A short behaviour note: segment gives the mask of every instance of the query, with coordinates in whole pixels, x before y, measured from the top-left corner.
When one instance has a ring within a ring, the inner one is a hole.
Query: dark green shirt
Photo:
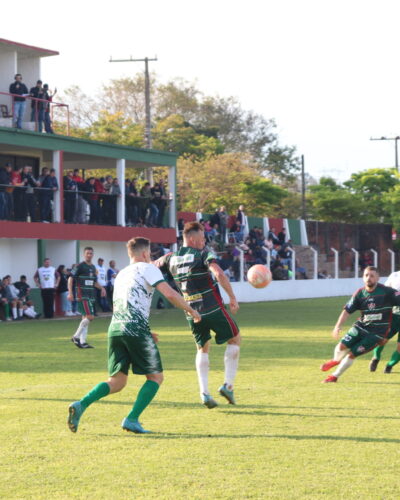
[[[344,308],[350,314],[357,310],[361,310],[361,317],[353,325],[368,334],[373,334],[385,337],[389,333],[392,321],[392,307],[400,304],[400,292],[392,288],[379,284],[372,292],[368,292],[365,287],[361,288],[354,293],[352,297],[347,303]]]
[[[163,273],[172,276],[185,300],[189,303],[192,308],[196,310],[202,315],[206,315],[216,311],[223,307],[223,302],[217,285],[208,266],[213,262],[217,262],[214,254],[206,250],[199,250],[189,247],[181,247],[178,252],[174,252],[167,254],[156,261],[156,264]]]
[[[97,271],[94,265],[90,263],[90,265],[85,262],[81,262],[77,267],[74,274],[74,278],[76,283],[77,289],[77,298],[83,300],[96,300],[95,284],[97,281]]]

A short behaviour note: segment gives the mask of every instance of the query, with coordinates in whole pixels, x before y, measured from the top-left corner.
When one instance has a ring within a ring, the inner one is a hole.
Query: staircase
[[[309,279],[312,279],[314,276],[314,254],[310,247],[306,246],[295,245],[294,249],[296,253],[296,258],[299,267],[304,267],[306,270],[306,274]],[[328,254],[322,254],[318,253],[318,272],[324,271],[333,278],[335,274],[335,264],[333,258],[328,258]],[[354,276],[354,270],[339,270],[339,278],[349,278]]]

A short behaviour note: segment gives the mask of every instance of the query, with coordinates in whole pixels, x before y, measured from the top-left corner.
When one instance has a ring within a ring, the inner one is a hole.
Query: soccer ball
[[[272,280],[272,276],[271,272],[269,268],[265,266],[260,264],[256,264],[250,268],[247,274],[247,278],[249,283],[255,288],[263,288],[269,285]]]

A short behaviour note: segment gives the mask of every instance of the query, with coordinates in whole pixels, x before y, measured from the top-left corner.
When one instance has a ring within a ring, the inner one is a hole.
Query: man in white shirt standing
[[[50,258],[45,258],[43,262],[43,266],[39,268],[36,272],[34,276],[34,280],[37,286],[40,288],[43,305],[44,318],[53,318],[54,314],[54,302],[55,290],[58,286],[60,278],[59,274],[54,267],[51,266]]]
[[[97,274],[97,280],[98,284],[105,288],[106,288],[107,284],[107,271],[104,265],[104,258],[99,258],[96,266]],[[108,302],[107,297],[102,297],[100,289],[96,289],[97,299],[103,312],[109,312],[110,308]]]

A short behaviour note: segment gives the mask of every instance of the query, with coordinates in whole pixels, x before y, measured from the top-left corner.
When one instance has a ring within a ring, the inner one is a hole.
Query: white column
[[[310,249],[313,253],[314,261],[314,275],[313,279],[317,279],[318,277],[318,254],[317,250],[316,250],[312,247],[310,247]]]
[[[374,264],[373,262],[374,267],[378,268],[378,252],[376,250],[372,249],[370,249],[370,250],[374,257],[373,258]]]
[[[63,221],[62,220],[63,194],[63,152],[59,150],[53,152],[52,165],[55,170],[56,174],[57,181],[59,188],[58,190],[54,192],[53,201],[54,205],[53,210],[53,220],[58,223]]]
[[[291,251],[292,257],[292,278],[290,279],[295,280],[296,278],[296,253],[294,249],[290,247],[287,247],[288,250]]]
[[[264,246],[262,247],[266,253],[267,257],[267,261],[266,266],[267,266],[269,270],[270,269],[271,259],[271,251],[266,247]]]
[[[391,273],[395,272],[395,254],[393,250],[390,249],[386,250],[390,253],[391,263]]]
[[[334,253],[335,261],[335,271],[334,278],[337,279],[339,278],[339,253],[337,249],[331,248],[332,252]]]
[[[354,254],[355,258],[354,271],[354,277],[357,278],[358,278],[358,274],[359,260],[359,252],[353,248],[351,248],[351,250]]]
[[[125,159],[117,159],[116,166],[117,176],[121,192],[121,196],[117,200],[117,225],[125,227]]]
[[[168,173],[169,197],[169,225],[172,229],[177,227],[176,210],[176,166],[170,166]]]

